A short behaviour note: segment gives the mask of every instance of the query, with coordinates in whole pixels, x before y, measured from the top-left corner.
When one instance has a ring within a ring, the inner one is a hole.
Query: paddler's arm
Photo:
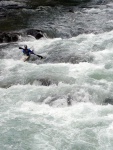
[[[34,54],[33,50],[28,49],[31,54]]]

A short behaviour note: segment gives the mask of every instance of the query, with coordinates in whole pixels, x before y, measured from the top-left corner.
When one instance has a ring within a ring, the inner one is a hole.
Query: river
[[[113,2],[108,0],[108,3],[97,3],[97,1],[93,1],[82,6],[56,6],[52,7],[48,6],[40,6],[32,9],[10,10],[10,13],[15,12],[15,19],[9,15],[7,18],[3,18],[0,22],[1,31],[14,31],[16,30],[22,32],[26,29],[33,28],[43,30],[46,34],[46,36],[38,40],[31,36],[21,36],[18,42],[6,43],[1,43],[0,46],[0,150],[104,150],[113,150]],[[36,56],[32,55],[28,63],[21,60],[22,56],[22,51],[17,47],[27,45],[29,48],[33,49],[36,54],[42,55],[45,59],[40,59]],[[20,18],[24,20],[19,23]],[[18,20],[17,24],[14,23]]]

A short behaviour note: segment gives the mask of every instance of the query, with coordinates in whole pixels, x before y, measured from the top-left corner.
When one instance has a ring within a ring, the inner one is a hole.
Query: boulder
[[[7,42],[7,43],[11,42],[15,42],[18,41],[19,37],[19,34],[15,33],[13,33],[1,32],[0,35],[0,43]]]
[[[3,39],[4,38],[0,37],[0,43],[3,43]]]
[[[44,37],[44,35],[43,31],[35,29],[30,29],[26,31],[27,36],[28,35],[31,35],[35,37],[36,39],[40,39],[40,38]]]
[[[16,34],[12,34],[12,41],[14,42],[18,41],[19,37],[20,36]]]

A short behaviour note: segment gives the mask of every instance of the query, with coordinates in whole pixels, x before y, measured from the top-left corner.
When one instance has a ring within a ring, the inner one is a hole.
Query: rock
[[[104,102],[105,105],[109,104],[113,105],[113,99],[109,98],[106,98]]]
[[[38,80],[40,81],[42,85],[46,86],[50,86],[52,84],[50,80],[48,79],[42,79]]]
[[[67,105],[70,106],[71,106],[71,97],[72,96],[68,95],[67,100]]]
[[[3,33],[2,35],[4,43],[5,42],[11,42],[11,35],[8,33]]]
[[[15,33],[13,33],[1,32],[0,35],[0,43],[7,42],[7,43],[11,42],[15,42],[18,41],[19,37],[19,34]]]
[[[40,38],[44,37],[43,31],[35,29],[30,29],[26,31],[27,35],[31,35],[35,37],[36,39],[40,39]]]
[[[0,43],[3,43],[3,40],[0,36]]]
[[[14,42],[18,41],[19,36],[18,38],[19,35],[16,34],[12,34],[12,41]]]
[[[74,13],[74,10],[73,9],[69,9],[70,14],[71,13]]]

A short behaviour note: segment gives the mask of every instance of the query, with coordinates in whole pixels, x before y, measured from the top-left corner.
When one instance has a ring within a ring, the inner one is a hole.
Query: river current
[[[74,25],[71,21],[67,26],[62,20],[59,30],[61,31],[61,38],[58,33],[57,37],[51,38],[44,37],[38,40],[30,36],[25,38],[21,37],[19,41],[15,43],[4,43],[0,44],[0,150],[113,150],[113,74],[113,33],[112,26],[113,20],[112,16],[113,10],[112,12],[113,3],[109,3],[107,7],[103,5],[93,8],[82,9],[82,13],[91,18],[91,13],[94,18],[98,16],[94,29],[93,23],[89,27],[90,33],[82,33],[76,36],[71,34],[74,29]],[[17,47],[27,45],[29,48],[33,49],[35,53],[44,56],[44,59],[37,59],[37,56],[32,55],[28,63],[21,60],[22,56],[22,51]],[[36,26],[37,23],[32,20],[33,22],[31,26]],[[83,18],[83,23],[88,25],[86,20]],[[69,27],[70,23],[72,28],[70,33]],[[75,12],[70,19],[74,19]],[[103,16],[103,13],[110,17]]]

